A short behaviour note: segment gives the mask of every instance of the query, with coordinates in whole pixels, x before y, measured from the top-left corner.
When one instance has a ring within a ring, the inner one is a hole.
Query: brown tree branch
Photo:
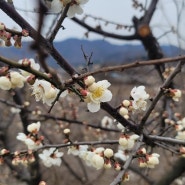
[[[164,90],[162,89],[166,88],[164,89],[168,88],[172,81],[175,76],[180,72],[181,72],[181,68],[183,64],[184,66],[185,61],[181,62],[179,62],[175,69],[171,74],[166,80],[164,83],[161,87],[159,91],[153,100],[152,103],[143,117],[140,123],[140,128],[142,129],[146,122],[152,111],[155,107],[155,106],[161,97],[162,97]]]
[[[57,34],[61,27],[63,22],[66,17],[66,15],[69,9],[70,5],[70,3],[68,3],[64,9],[64,10],[60,16],[58,21],[57,22],[57,23],[54,28],[51,34],[50,35],[49,39],[48,37],[49,42],[51,42],[51,44],[54,40]]]
[[[35,40],[37,40],[38,36],[38,34],[36,30],[27,22],[26,21],[19,13],[6,2],[3,0],[1,0],[0,3],[0,9],[4,12],[18,24],[23,29],[24,29],[28,30],[29,34],[29,36]],[[41,35],[39,35],[39,46],[45,48],[57,62],[59,66],[69,73],[71,76],[75,74],[78,74],[74,68],[68,63],[54,47],[54,46]]]
[[[91,32],[93,32],[101,35],[106,37],[122,40],[133,40],[138,39],[136,35],[135,34],[127,36],[124,36],[112,33],[107,32],[100,29],[97,29],[89,25],[75,17],[71,19],[73,20],[73,21],[86,29]]]

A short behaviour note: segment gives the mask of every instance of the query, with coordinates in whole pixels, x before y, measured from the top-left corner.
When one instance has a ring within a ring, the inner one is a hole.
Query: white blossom
[[[108,148],[104,150],[104,156],[108,158],[111,158],[114,154],[113,150],[109,148]]]
[[[179,98],[181,98],[182,94],[181,90],[177,89],[170,89],[170,95],[174,101],[179,101]]]
[[[33,91],[32,95],[36,95],[35,96],[36,101],[38,101],[42,100],[43,103],[45,103],[50,106],[52,105],[52,103],[55,99],[56,98],[59,91],[57,88],[56,88],[50,83],[44,80],[40,80],[36,79],[36,80],[32,87]]]
[[[16,138],[21,141],[25,141],[27,138],[27,136],[23,133],[18,133],[18,136]]]
[[[133,108],[137,110],[138,109],[140,109],[144,111],[146,110],[147,103],[146,100],[149,99],[149,94],[146,93],[145,88],[144,86],[137,86],[139,87],[135,87],[131,90],[131,94],[130,94],[133,99],[132,104]]]
[[[5,76],[1,76],[0,79],[0,89],[5,90],[10,90],[12,85],[9,78]]]
[[[95,81],[95,78],[92,76],[87,76],[84,80],[85,85],[88,86],[92,85]]]
[[[30,58],[31,59],[22,59],[17,62],[23,65],[24,65],[24,62],[28,62],[28,64],[31,68],[35,70],[39,70],[40,69],[40,65],[37,63],[36,63],[34,59]],[[27,77],[31,75],[32,74],[24,70],[22,70],[20,69],[21,74],[25,77]]]
[[[159,159],[157,159],[161,156],[160,155],[156,153],[152,153],[154,154],[149,155],[147,159],[147,163],[146,161],[147,165],[147,167],[150,168],[154,168],[155,166],[155,165],[159,164]]]
[[[55,148],[51,148],[48,150],[44,149],[42,154],[39,154],[39,158],[42,160],[43,164],[47,167],[51,167],[52,165],[59,166],[60,166],[62,161],[61,158],[63,156],[63,152],[57,152],[59,151]]]
[[[130,136],[128,135],[123,135],[123,136],[119,138],[119,143],[123,150],[127,150],[125,149],[129,150],[132,149],[135,143],[135,141],[140,137],[138,135],[134,134]]]
[[[177,134],[176,139],[183,140],[185,140],[185,131],[181,131],[177,132]]]
[[[11,88],[18,88],[16,87],[21,88],[24,86],[25,78],[19,73],[15,71],[11,71],[10,74],[10,79],[12,86],[11,84]]]
[[[91,163],[93,167],[95,167],[97,170],[103,168],[104,164],[104,160],[103,157],[99,156],[101,155],[96,154],[94,155],[93,156],[91,160],[93,161]]]
[[[111,91],[107,89],[111,84],[106,80],[103,80],[96,83],[95,81],[91,86],[89,86],[87,90],[88,90],[87,96],[86,96],[85,100],[87,103],[88,110],[91,112],[95,112],[99,111],[100,107],[100,103],[103,102],[107,102],[111,100],[112,99],[112,95]]]
[[[76,146],[71,146],[68,148],[68,152],[66,153],[74,155],[75,156],[82,155],[82,153],[86,152],[88,148],[88,145],[80,145]]]
[[[28,136],[23,133],[18,133],[17,137],[16,138],[21,141],[25,144],[27,145],[28,149],[33,150],[41,147],[42,145],[42,144],[39,140],[35,140],[35,138],[31,137]]]
[[[125,127],[120,123],[118,121],[117,126],[117,127],[120,131],[121,129],[121,132],[124,132],[125,131]]]
[[[72,0],[53,0],[51,3],[51,11],[58,13],[64,8],[65,8],[68,3],[71,3],[67,13],[67,15],[70,19],[71,18],[75,16],[75,14],[79,14],[79,15],[83,13],[82,5],[88,2],[88,0],[76,0],[72,2],[70,1]]]
[[[81,152],[81,155],[80,153],[79,157],[84,160],[87,166],[92,166],[92,157],[96,154],[94,152],[88,151],[84,151],[86,152]]]
[[[102,120],[101,121],[101,126],[105,128],[112,128],[113,124],[113,120],[109,117],[108,116],[104,116]]]
[[[128,115],[128,109],[124,108],[126,107],[121,107],[119,110],[119,114],[124,117],[124,116]]]
[[[126,161],[129,157],[128,153],[127,153],[123,150],[119,149],[118,152],[117,151],[114,155],[115,158],[121,160],[122,161]]]
[[[13,114],[20,113],[21,111],[21,109],[13,107],[11,107],[10,110]]]
[[[40,129],[41,123],[38,121],[37,123],[33,123],[29,125],[28,126],[27,128],[28,132],[33,133],[37,133]]]

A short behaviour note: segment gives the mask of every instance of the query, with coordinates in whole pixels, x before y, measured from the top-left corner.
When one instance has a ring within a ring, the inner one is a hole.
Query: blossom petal
[[[106,89],[112,84],[106,80],[101,80],[103,81],[99,81],[97,82],[98,86],[102,86],[105,90]]]
[[[87,104],[88,110],[91,112],[96,112],[100,110],[100,104],[94,103],[95,102],[91,102]]]
[[[100,99],[101,102],[107,102],[111,100],[112,98],[112,94],[110,90],[105,90],[103,95]]]

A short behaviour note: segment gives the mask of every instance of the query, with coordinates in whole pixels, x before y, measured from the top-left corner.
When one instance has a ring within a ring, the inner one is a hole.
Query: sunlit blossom
[[[50,148],[49,150],[45,149],[40,155],[39,153],[39,158],[42,160],[43,164],[47,167],[51,167],[52,165],[59,166],[60,166],[62,161],[61,158],[63,156],[63,152],[59,152],[56,148]]]
[[[39,121],[35,123],[33,123],[29,125],[28,126],[27,128],[28,132],[33,133],[37,133],[40,129],[41,123]]]
[[[177,134],[176,139],[183,140],[185,141],[185,131],[181,131],[177,132]]]
[[[35,140],[35,138],[34,137],[30,137],[26,135],[23,133],[18,133],[17,138],[16,136],[17,140],[23,141],[22,142],[27,145],[28,149],[32,149],[30,150],[36,149],[42,146],[42,144],[40,140]]]
[[[179,101],[180,97],[181,99],[182,94],[181,90],[177,89],[169,89],[170,93],[170,95],[174,101]]]
[[[10,87],[14,88],[18,88],[16,87],[21,88],[24,86],[25,78],[19,73],[15,71],[11,71],[10,74],[10,79],[12,86]]]
[[[129,154],[123,150],[119,149],[118,152],[117,151],[114,155],[115,158],[121,160],[121,161],[125,161],[129,158]]]
[[[82,153],[86,152],[88,148],[88,145],[79,145],[77,146],[71,146],[68,148],[68,152],[66,153],[71,154],[75,156],[82,155],[84,155]]]
[[[148,169],[149,168],[154,168],[158,163],[159,165],[159,159],[157,159],[161,156],[159,154],[155,153],[152,154],[147,156],[147,161],[146,161]]]
[[[70,6],[68,10],[67,15],[70,19],[71,18],[75,16],[75,14],[79,14],[79,15],[83,13],[83,10],[82,5],[83,5],[89,1],[87,0],[74,0],[73,2],[70,0],[53,0],[51,3],[51,11],[59,13],[62,9],[63,11],[63,7],[64,9],[69,2],[70,4]]]
[[[92,166],[96,168],[97,170],[103,168],[104,164],[104,160],[103,157],[99,156],[101,155],[96,154],[94,155],[93,156],[91,160],[92,160]]]
[[[135,141],[140,137],[138,135],[134,134],[130,136],[128,135],[124,135],[119,138],[119,143],[122,149],[127,150],[125,149],[129,150],[132,149],[135,143]]]
[[[1,76],[0,79],[0,88],[3,90],[10,90],[12,85],[9,78],[5,76]]]
[[[51,106],[53,101],[55,100],[59,91],[57,88],[56,88],[50,83],[44,80],[40,80],[36,79],[36,80],[32,87],[33,91],[32,95],[34,95],[37,102],[38,101],[42,100],[42,102],[47,104],[47,105]]]
[[[132,104],[133,108],[137,110],[138,109],[140,109],[144,111],[146,110],[147,103],[146,100],[149,99],[149,94],[146,93],[145,88],[144,86],[137,86],[139,87],[135,87],[131,90],[131,94],[130,94],[133,99]]]
[[[104,156],[108,158],[112,157],[114,154],[113,150],[109,148],[106,148],[104,151]]]
[[[89,86],[87,90],[88,90],[87,96],[86,96],[85,100],[87,103],[88,110],[91,112],[96,112],[100,110],[100,103],[103,102],[107,102],[111,100],[112,99],[112,95],[111,91],[107,89],[111,84],[106,80],[103,80],[96,83],[95,81],[91,86]]]

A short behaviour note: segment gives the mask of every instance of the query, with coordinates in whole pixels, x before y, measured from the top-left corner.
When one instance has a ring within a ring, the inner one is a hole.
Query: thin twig
[[[185,61],[181,62],[179,62],[176,67],[174,71],[171,74],[166,80],[155,97],[152,102],[152,103],[143,117],[140,123],[140,128],[142,129],[151,113],[154,108],[159,100],[163,94],[163,88],[167,88],[170,84],[175,76],[181,71],[181,68]]]
[[[70,3],[68,3],[64,9],[64,10],[61,15],[58,21],[57,22],[56,26],[54,27],[53,31],[48,39],[50,43],[51,42],[52,43],[61,27],[61,26],[63,22],[66,17],[66,15],[69,9],[70,5]]]

